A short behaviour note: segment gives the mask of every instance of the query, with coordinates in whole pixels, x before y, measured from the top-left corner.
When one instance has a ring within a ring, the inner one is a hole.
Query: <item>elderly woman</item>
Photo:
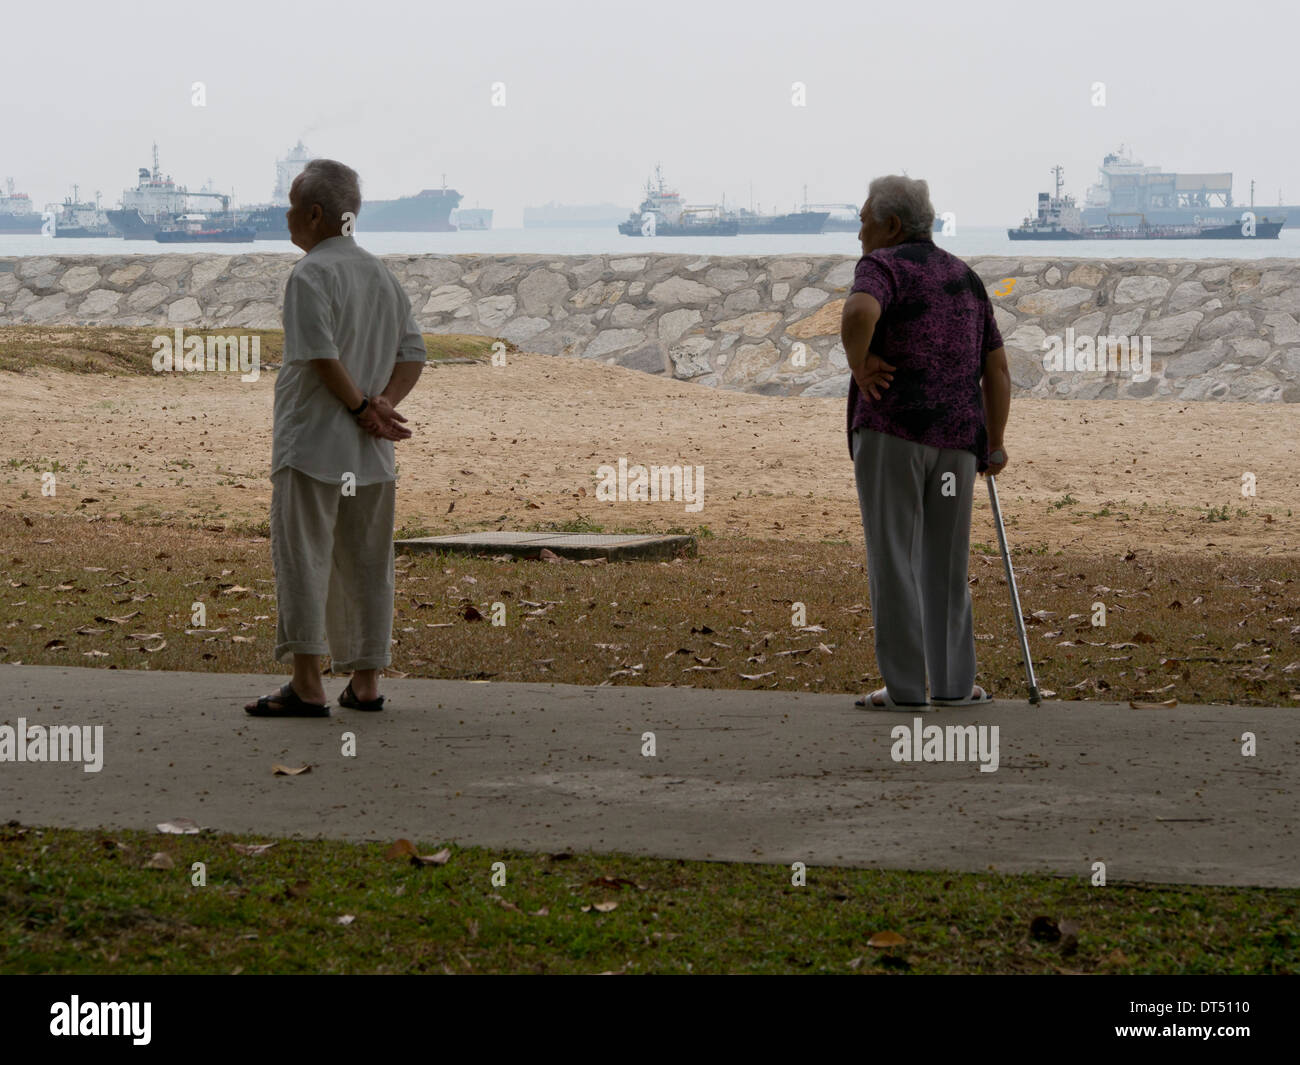
[[[993,697],[977,684],[972,612],[967,574],[972,496],[976,473],[998,474],[1008,462],[1002,442],[1010,405],[1010,376],[1002,339],[983,282],[962,260],[935,246],[931,237],[934,215],[926,182],[899,176],[874,179],[860,214],[862,255],[843,312],[841,334],[852,374],[848,402],[848,430],[865,536],[876,655],[885,686],[859,701],[858,706],[908,711],[991,702]]]
[[[395,409],[416,383],[426,360],[425,346],[405,291],[383,262],[357,245],[350,231],[362,204],[358,174],[340,162],[321,159],[310,161],[292,184],[287,219],[292,241],[306,253],[289,276],[284,297],[285,346],[275,389],[271,467],[270,537],[277,592],[276,660],[293,662],[293,678],[278,691],[244,706],[253,716],[329,716],[318,657],[329,652],[332,672],[353,674],[338,703],[351,709],[378,711],[385,701],[378,691],[379,672],[390,663],[394,592],[395,441],[412,436]]]

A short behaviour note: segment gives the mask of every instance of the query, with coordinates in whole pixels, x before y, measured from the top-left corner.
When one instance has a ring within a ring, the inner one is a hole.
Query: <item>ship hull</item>
[[[40,215],[21,216],[7,215],[0,215],[0,234],[11,235],[40,235],[43,223]]]
[[[450,214],[460,203],[462,196],[452,189],[425,190],[415,196],[388,201],[363,201],[362,208],[356,220],[356,232],[454,232],[456,227],[450,223]]]
[[[1041,241],[1069,241],[1089,239],[1085,234],[1063,230],[1052,232],[1034,232],[1008,228],[1007,233],[1010,239],[1016,241],[1024,240]]]
[[[1010,240],[1059,241],[1102,240],[1244,240],[1277,239],[1283,226],[1283,221],[1258,221],[1254,235],[1244,235],[1240,224],[1209,227],[1202,227],[1198,232],[1163,232],[1157,227],[1152,226],[1148,232],[1081,231],[1031,232],[1013,229],[1007,230]]]
[[[1251,209],[1257,218],[1264,216],[1271,218],[1285,216],[1283,228],[1300,228],[1300,205],[1273,205],[1265,207],[1251,208],[1247,206],[1187,208],[1147,208],[1144,213],[1150,225],[1168,226],[1175,225],[1196,225],[1198,217],[1201,225],[1240,225],[1241,214]],[[1085,207],[1082,211],[1083,224],[1101,226],[1107,223],[1109,209],[1102,207]]]
[[[56,225],[53,236],[57,238],[83,239],[106,238],[114,238],[119,235],[117,231],[110,227],[84,227],[80,226],[60,227]]]
[[[427,190],[417,195],[390,201],[364,201],[355,223],[355,233],[376,232],[456,232],[458,227],[450,222],[451,213],[463,197],[453,190]],[[256,240],[291,240],[283,206],[254,209],[242,222],[254,229]],[[479,228],[490,228],[490,223]]]
[[[657,224],[654,236],[659,237],[694,236],[735,236],[739,234],[739,224],[733,220],[713,223],[702,223],[687,225],[677,225],[661,223]],[[619,232],[624,235],[638,237],[643,236],[640,221],[625,221],[618,226]]]
[[[181,243],[239,243],[252,242],[255,238],[255,231],[250,227],[239,227],[231,229],[203,232],[161,231],[154,234],[155,241],[168,244]]]
[[[823,232],[829,213],[808,211],[777,216],[738,219],[739,235],[796,234],[811,234]]]
[[[160,226],[173,220],[172,216],[164,216],[152,219],[145,219],[137,209],[117,209],[106,211],[109,221],[125,240],[153,240]]]

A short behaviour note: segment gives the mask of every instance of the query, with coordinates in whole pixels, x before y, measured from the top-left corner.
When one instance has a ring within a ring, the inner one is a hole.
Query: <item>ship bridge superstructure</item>
[[[1185,209],[1232,207],[1232,172],[1196,173],[1163,172],[1159,166],[1146,166],[1134,159],[1124,145],[1104,157],[1097,182],[1089,187],[1085,200],[1085,208],[1112,214],[1144,214]]]
[[[300,138],[294,147],[287,154],[285,158],[276,160],[276,179],[271,202],[278,206],[289,206],[289,192],[293,182],[313,157],[309,149],[305,147]]]
[[[126,211],[138,210],[143,217],[150,218],[183,213],[186,208],[186,193],[183,187],[177,185],[169,174],[164,178],[159,165],[158,147],[156,142],[153,146],[152,168],[139,167],[137,188],[123,191],[121,201],[122,209]]]

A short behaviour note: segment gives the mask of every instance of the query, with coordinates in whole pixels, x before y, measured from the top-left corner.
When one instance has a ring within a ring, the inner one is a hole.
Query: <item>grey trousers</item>
[[[926,446],[870,430],[858,429],[852,433],[855,475],[866,542],[867,563],[877,662],[890,696],[896,703],[926,703],[926,673],[933,698],[965,699],[971,695],[976,669],[971,598],[967,581],[971,511],[977,460],[972,452]]]
[[[295,653],[330,655],[334,673],[383,668],[390,664],[394,601],[394,555],[395,481],[356,487],[354,496],[344,496],[340,485],[317,480],[291,467],[281,467],[272,477],[270,536],[277,597],[276,660],[288,662]]]

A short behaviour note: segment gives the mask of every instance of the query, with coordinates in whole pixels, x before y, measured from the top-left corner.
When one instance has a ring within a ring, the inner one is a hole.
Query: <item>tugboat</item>
[[[1036,217],[1026,217],[1018,228],[1006,230],[1011,240],[1069,241],[1078,240],[1178,240],[1203,239],[1277,239],[1286,219],[1255,218],[1252,206],[1238,221],[1226,224],[1201,222],[1198,217],[1192,224],[1150,224],[1143,212],[1108,213],[1106,225],[1085,225],[1082,213],[1071,195],[1062,195],[1063,168],[1059,165],[1051,169],[1055,176],[1055,195],[1044,192],[1038,194],[1038,212]]]
[[[740,231],[740,223],[734,218],[725,218],[718,206],[687,206],[683,204],[679,193],[666,188],[662,178],[661,167],[656,164],[654,182],[646,181],[646,196],[638,210],[633,212],[618,227],[619,233],[628,236],[736,236]]]
[[[257,233],[251,226],[213,225],[206,215],[198,214],[186,214],[177,218],[174,224],[156,232],[153,238],[159,243],[235,243],[254,242]]]

